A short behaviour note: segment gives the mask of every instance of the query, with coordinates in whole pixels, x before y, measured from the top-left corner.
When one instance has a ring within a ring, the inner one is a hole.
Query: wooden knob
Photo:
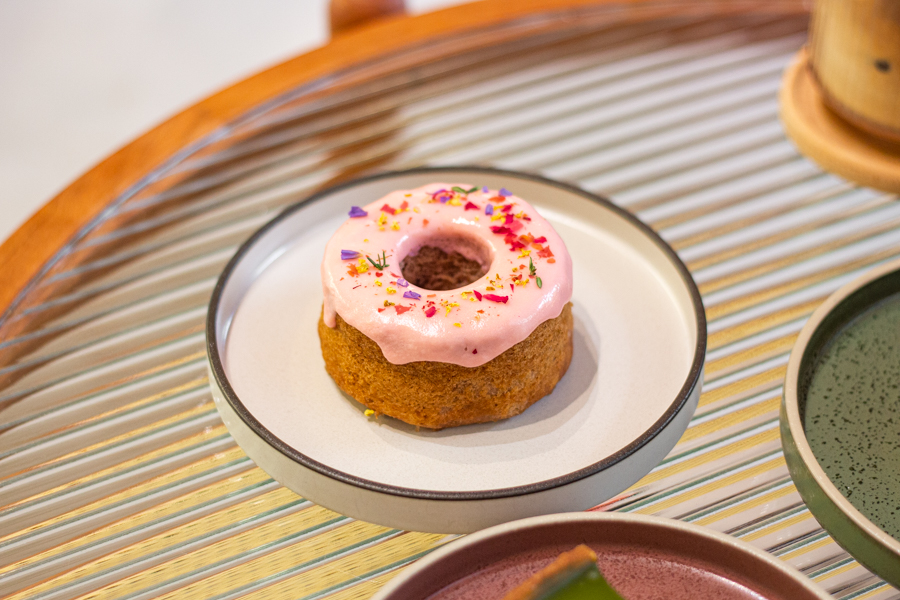
[[[387,16],[405,14],[404,0],[331,0],[330,7],[330,26],[332,37],[344,31],[358,26],[375,19]]]

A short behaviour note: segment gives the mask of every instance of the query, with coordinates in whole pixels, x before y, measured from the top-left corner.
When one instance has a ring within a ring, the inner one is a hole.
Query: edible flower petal
[[[513,196],[512,195],[512,193],[504,187],[499,190],[499,195],[505,197]]]
[[[396,281],[397,285],[401,287],[408,287],[409,284],[408,281],[402,278],[398,278]]]
[[[409,299],[413,300],[417,300],[421,299],[421,295],[413,291],[409,290],[408,290],[404,292],[403,297]]]
[[[356,259],[360,256],[359,252],[351,250],[345,250],[341,249],[341,260],[352,260]]]
[[[357,206],[352,206],[348,214],[351,218],[355,218],[366,217],[368,214],[368,212]]]
[[[493,294],[484,294],[483,297],[487,300],[500,303],[508,303],[508,296],[501,296]]]

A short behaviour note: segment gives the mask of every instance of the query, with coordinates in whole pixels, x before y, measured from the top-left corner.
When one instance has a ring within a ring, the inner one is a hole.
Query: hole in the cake
[[[422,289],[440,291],[457,289],[475,282],[486,274],[490,265],[490,250],[478,240],[468,240],[460,238],[439,240],[432,239],[404,258],[400,263],[401,273],[406,280]]]

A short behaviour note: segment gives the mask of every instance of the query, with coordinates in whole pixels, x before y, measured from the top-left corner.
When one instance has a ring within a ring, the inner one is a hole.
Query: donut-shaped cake
[[[367,414],[385,414],[411,424],[436,429],[465,424],[493,421],[513,416],[551,392],[568,367],[572,353],[572,263],[562,239],[532,206],[506,189],[494,190],[463,184],[434,183],[412,190],[399,190],[362,207],[350,207],[348,217],[327,245],[321,268],[325,300],[318,330],[326,369],[341,389],[371,410]]]

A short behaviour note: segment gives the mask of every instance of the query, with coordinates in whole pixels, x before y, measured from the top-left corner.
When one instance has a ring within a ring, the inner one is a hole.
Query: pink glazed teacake
[[[526,338],[543,322],[558,316],[572,296],[572,262],[561,238],[528,202],[504,189],[494,190],[456,183],[434,183],[411,190],[398,190],[364,206],[351,208],[348,218],[327,244],[321,268],[324,292],[324,324],[334,328],[337,315],[378,344],[388,362],[402,364],[417,361],[437,361],[471,368],[484,364]],[[457,252],[488,267],[486,275],[463,288],[445,291],[424,290],[404,280],[399,266],[403,258],[430,244],[448,252]]]

